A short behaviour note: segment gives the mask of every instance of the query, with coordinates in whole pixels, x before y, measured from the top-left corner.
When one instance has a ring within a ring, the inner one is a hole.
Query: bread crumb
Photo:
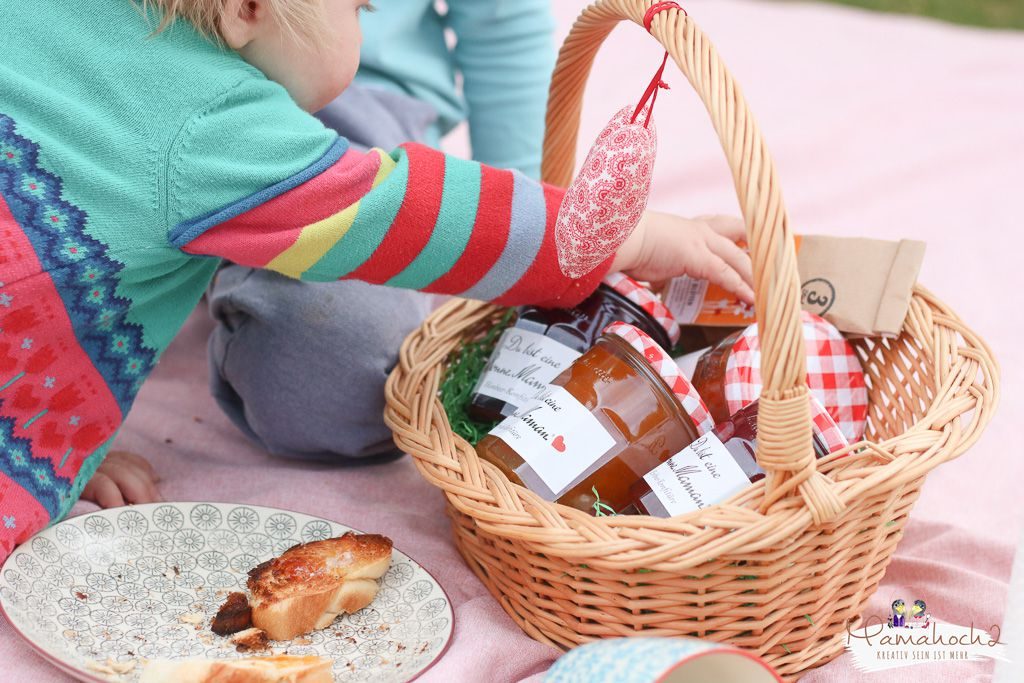
[[[292,642],[294,645],[301,646],[305,646],[313,644],[310,638],[302,636],[304,637],[295,638]]]
[[[211,624],[211,630],[218,635],[225,636],[242,631],[252,626],[251,611],[247,598],[244,593],[234,592],[229,595],[214,617]]]
[[[97,673],[117,676],[126,674],[135,669],[137,662],[136,660],[117,661],[110,657],[104,662],[90,661],[85,664],[87,668]]]
[[[199,626],[205,621],[204,615],[199,613],[183,613],[178,616],[177,620],[181,623],[190,624],[196,626],[196,630],[199,630]]]
[[[230,637],[229,641],[236,646],[236,650],[240,652],[267,650],[269,646],[269,641],[266,633],[262,630],[258,628],[252,627],[239,632]]]

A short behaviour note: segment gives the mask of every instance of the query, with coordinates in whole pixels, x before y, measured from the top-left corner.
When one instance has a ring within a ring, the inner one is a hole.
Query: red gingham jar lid
[[[818,435],[829,453],[845,448],[849,444],[846,436],[819,400],[811,392],[810,397],[812,424],[812,431]]]
[[[660,375],[679,401],[685,411],[693,420],[699,436],[713,430],[714,424],[709,411],[697,391],[685,377],[672,357],[648,335],[634,326],[626,323],[616,322],[605,328],[604,333],[619,336],[646,359],[653,369]]]
[[[679,340],[681,334],[678,322],[656,294],[639,282],[620,272],[614,272],[605,276],[603,282],[617,292],[636,304],[658,322],[660,326],[664,328],[672,344],[675,345]]]
[[[806,346],[807,364],[807,383],[811,393],[826,410],[849,442],[860,442],[865,430],[868,407],[867,389],[862,366],[853,348],[835,326],[816,315],[802,311],[802,328]],[[752,324],[742,332],[730,351],[725,371],[724,390],[728,411],[732,414],[757,399],[761,393],[760,354],[757,326]]]

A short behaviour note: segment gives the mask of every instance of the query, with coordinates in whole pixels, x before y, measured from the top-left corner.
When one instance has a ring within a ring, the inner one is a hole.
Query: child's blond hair
[[[144,10],[155,7],[161,14],[160,22],[156,29],[157,34],[167,28],[177,19],[185,19],[195,26],[197,30],[205,36],[221,40],[220,22],[227,0],[138,0]],[[317,42],[321,39],[324,22],[323,7],[324,0],[263,0],[273,18],[284,31],[296,38]]]

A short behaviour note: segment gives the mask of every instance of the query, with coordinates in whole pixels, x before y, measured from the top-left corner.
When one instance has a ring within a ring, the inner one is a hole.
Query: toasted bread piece
[[[282,655],[241,659],[205,660],[152,660],[147,663],[140,678],[140,683],[332,683],[333,679],[331,672],[332,661],[314,656],[292,656]]]
[[[226,636],[252,627],[251,611],[247,597],[241,592],[231,592],[225,602],[220,608],[212,621],[211,629],[216,635]]]
[[[343,536],[294,546],[279,556],[250,570],[248,582],[253,625],[264,630],[272,640],[286,640],[329,625],[339,614],[357,611],[370,603],[378,590],[377,580],[388,570],[392,549],[391,539],[378,535],[360,535],[349,533]]]
[[[268,638],[267,634],[262,630],[256,627],[252,627],[233,634],[228,641],[235,645],[238,652],[254,651],[260,651],[269,649]]]

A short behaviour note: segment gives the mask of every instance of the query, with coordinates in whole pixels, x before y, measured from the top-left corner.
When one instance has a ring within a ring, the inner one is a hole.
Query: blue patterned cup
[[[548,672],[544,683],[782,683],[782,679],[770,666],[754,654],[730,646],[689,638],[652,638],[611,639],[590,643],[573,649],[560,658]]]

